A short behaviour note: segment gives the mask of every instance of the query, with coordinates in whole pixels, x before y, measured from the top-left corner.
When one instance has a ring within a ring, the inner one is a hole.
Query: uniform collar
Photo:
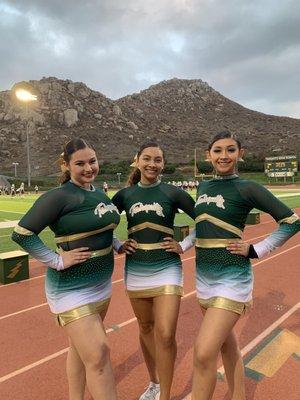
[[[229,175],[216,175],[214,179],[219,180],[228,180],[236,178],[240,177],[239,176],[238,174],[231,174]]]
[[[161,180],[156,181],[155,183],[147,185],[143,184],[140,182],[139,181],[137,185],[142,188],[150,188],[158,186],[161,182]]]

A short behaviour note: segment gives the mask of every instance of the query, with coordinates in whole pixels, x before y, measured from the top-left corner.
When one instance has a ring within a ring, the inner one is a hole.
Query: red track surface
[[[1,350],[0,373],[0,387],[1,399],[10,400],[64,400],[68,398],[65,365],[67,342],[63,329],[56,326],[46,304],[44,289],[43,267],[35,262],[31,263],[31,279],[17,283],[0,287],[0,340]],[[299,266],[300,250],[299,235],[296,235],[284,246],[265,259],[254,262],[255,285],[254,296],[254,308],[250,314],[240,320],[236,328],[241,348],[247,350],[246,346],[256,338],[259,346],[274,333],[276,329],[287,329],[300,337],[300,312],[299,293],[300,271]],[[147,384],[148,378],[139,347],[137,325],[125,293],[122,279],[124,258],[117,256],[113,280],[113,297],[105,323],[111,347],[112,358],[120,400],[132,400],[137,398]],[[172,392],[174,400],[181,400],[190,393],[191,381],[193,344],[201,322],[200,311],[194,293],[194,250],[183,255],[185,275],[185,296],[182,301],[177,333],[178,351],[174,381]],[[298,400],[300,391],[300,347],[295,356],[291,355],[271,377],[263,376],[258,381],[252,377],[246,377],[247,400],[283,399],[288,400]],[[276,225],[269,216],[263,215],[261,225],[246,227],[245,239],[257,241],[274,229]],[[213,400],[228,400],[226,382],[219,380]],[[252,347],[244,356],[245,360],[257,352],[258,347]],[[283,315],[284,321],[276,323]],[[285,314],[292,309],[291,315]],[[86,399],[91,399],[87,393]]]

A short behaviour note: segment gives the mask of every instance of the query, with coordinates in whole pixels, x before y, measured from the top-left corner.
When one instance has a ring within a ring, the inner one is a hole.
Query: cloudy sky
[[[151,85],[173,77],[188,79],[201,79],[227,97],[245,106],[265,113],[300,118],[300,0],[78,0],[0,0],[0,91],[10,89],[15,82],[32,79],[37,80],[47,75],[81,82],[113,99],[145,89]]]

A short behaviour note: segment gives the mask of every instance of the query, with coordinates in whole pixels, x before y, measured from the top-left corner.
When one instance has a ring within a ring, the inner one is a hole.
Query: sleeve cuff
[[[257,258],[261,258],[268,254],[269,254],[272,249],[268,246],[266,241],[262,241],[253,245],[253,248],[256,254],[257,254]]]
[[[113,239],[113,249],[118,253],[121,246],[122,246],[123,242],[121,242],[118,238],[114,236]]]
[[[195,245],[195,238],[196,234],[194,229],[183,241],[178,242],[181,247],[183,252],[184,252],[191,248]]]
[[[56,253],[55,254],[48,264],[46,261],[45,265],[50,268],[54,269],[58,271],[63,270],[64,268],[62,256]]]

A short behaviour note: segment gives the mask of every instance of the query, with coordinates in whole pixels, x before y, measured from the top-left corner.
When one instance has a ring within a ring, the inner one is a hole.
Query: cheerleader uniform
[[[112,247],[113,231],[118,225],[120,218],[117,208],[113,205],[108,197],[101,190],[95,189],[92,185],[91,190],[84,189],[69,181],[60,187],[53,189],[41,196],[19,222],[12,235],[12,239],[28,252],[31,256],[47,265],[45,287],[47,300],[51,310],[55,314],[60,325],[64,325],[89,314],[99,313],[107,307],[111,296],[111,278],[114,264]],[[58,254],[60,249],[67,251],[80,247],[88,247],[92,254],[90,258],[84,262],[63,269],[62,257]],[[37,235],[48,226],[54,232],[57,251],[55,252],[46,247]]]
[[[165,237],[172,237],[174,233],[173,227],[176,210],[181,209],[194,219],[194,201],[190,195],[181,189],[159,181],[151,185],[143,185],[139,183],[121,190],[111,199],[121,213],[125,209],[128,225],[128,238],[134,239],[138,244],[136,251],[130,255],[126,255],[125,272],[125,282],[128,295],[132,298],[140,298],[153,297],[166,294],[174,294],[183,296],[182,267],[180,256],[176,253],[166,251],[161,247],[161,243]]]
[[[249,258],[261,257],[281,245],[300,230],[300,223],[297,215],[262,186],[252,181],[240,179],[236,174],[231,176],[219,177],[203,183],[198,187],[197,200],[195,205],[196,223],[196,282],[197,296],[201,305],[205,308],[214,307],[225,309],[242,314],[252,302],[253,276],[251,264]],[[248,257],[233,254],[225,248],[233,241],[241,240],[247,216],[254,207],[271,215],[279,225],[279,229],[264,240],[251,246]]]

